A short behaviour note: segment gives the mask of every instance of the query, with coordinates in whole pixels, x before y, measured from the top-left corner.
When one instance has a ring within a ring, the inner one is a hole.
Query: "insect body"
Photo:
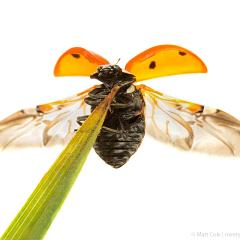
[[[99,80],[102,84],[90,88],[71,97],[62,100],[40,105],[34,108],[20,110],[0,122],[0,149],[6,149],[12,147],[35,146],[49,146],[59,144],[66,144],[72,137],[81,124],[110,92],[112,88],[118,85],[118,91],[110,104],[110,109],[107,113],[105,121],[95,143],[94,148],[98,155],[107,163],[116,168],[121,167],[137,150],[146,132],[162,142],[169,143],[184,150],[197,151],[221,155],[240,156],[240,121],[232,116],[220,110],[168,96],[144,85],[137,85],[141,81],[170,75],[190,73],[207,73],[207,68],[200,58],[185,48],[173,45],[160,45],[149,49],[137,55],[128,62],[123,70],[117,65],[110,65],[108,61],[99,55],[79,47],[70,49],[61,56],[56,64],[54,72],[56,76],[87,76]]]
[[[116,84],[121,84],[121,88],[118,92],[111,105],[111,109],[108,113],[102,129],[95,143],[94,148],[98,155],[107,163],[116,168],[120,167],[127,162],[127,161],[137,150],[144,136],[145,131],[144,108],[144,101],[141,93],[132,83],[136,80],[134,75],[122,71],[120,67],[116,65],[108,65],[104,66],[100,66],[95,74],[91,75],[91,78],[96,78],[104,83],[91,91],[85,99],[85,102],[91,106],[91,111],[108,95],[112,87]]]

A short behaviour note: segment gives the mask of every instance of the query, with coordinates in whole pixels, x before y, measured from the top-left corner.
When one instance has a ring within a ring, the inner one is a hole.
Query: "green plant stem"
[[[14,219],[2,236],[0,240],[39,240],[43,238],[67,196],[77,177],[80,172],[85,161],[94,143],[101,128],[112,100],[119,88],[117,85],[111,92],[94,111],[88,118],[77,132],[73,138],[48,171],[44,176],[25,204]]]

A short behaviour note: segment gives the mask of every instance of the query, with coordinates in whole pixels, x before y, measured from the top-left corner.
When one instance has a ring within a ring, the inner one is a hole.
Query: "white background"
[[[81,91],[96,83],[86,78],[66,78],[56,79],[52,73],[55,62],[64,51],[73,46],[81,46],[98,53],[114,63],[121,57],[120,65],[123,66],[131,57],[152,46],[160,44],[175,44],[188,48],[200,56],[208,66],[209,73],[205,74],[169,77],[146,82],[150,86],[169,95],[223,109],[240,119],[239,96],[240,68],[239,1],[230,0],[206,1],[178,0],[118,1],[103,0],[99,1],[50,1],[10,0],[0,2],[0,119],[21,108],[63,98]],[[190,153],[179,152],[146,136],[139,150],[124,167],[118,170],[113,169],[107,165],[92,151],[75,185],[45,238],[51,240],[82,239],[86,240],[101,239],[107,240],[138,239],[164,240],[187,239],[202,239],[193,236],[193,232],[239,232],[240,204],[239,186],[240,182],[240,161]],[[0,233],[3,232],[43,175],[58,156],[60,149],[35,149],[0,153]]]

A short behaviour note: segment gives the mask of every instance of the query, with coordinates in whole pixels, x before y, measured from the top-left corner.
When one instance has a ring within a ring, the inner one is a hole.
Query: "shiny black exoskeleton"
[[[144,105],[145,105],[141,92],[132,84],[135,80],[135,76],[122,70],[118,65],[103,65],[98,68],[97,72],[91,75],[91,78],[97,79],[103,83],[89,93],[85,100],[87,104],[91,105],[91,111],[93,111],[98,104],[108,95],[115,84],[119,84],[122,86],[113,100],[100,133],[95,143],[94,148],[98,155],[107,163],[116,168],[118,168],[125,164],[128,160],[136,151],[140,145],[145,133]],[[79,124],[83,119],[79,118]]]

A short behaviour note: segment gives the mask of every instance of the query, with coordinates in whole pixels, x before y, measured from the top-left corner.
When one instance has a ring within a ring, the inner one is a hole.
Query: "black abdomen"
[[[96,153],[108,164],[114,167],[114,168],[118,168],[125,164],[128,160],[136,151],[140,145],[145,133],[145,121],[143,112],[144,108],[144,101],[141,92],[137,90],[134,85],[130,85],[120,90],[115,97],[110,110],[108,113],[100,133],[98,136],[94,146]],[[86,103],[92,106],[92,111],[99,103],[99,98],[106,94],[106,89],[104,85],[100,85],[99,88],[94,89],[85,100]]]
[[[125,164],[128,160],[136,151],[140,145],[145,133],[145,124],[143,116],[137,118],[134,122],[132,122],[129,128],[125,128],[123,133],[115,133],[102,129],[95,143],[94,148],[97,154],[107,163],[115,168],[118,168]]]

